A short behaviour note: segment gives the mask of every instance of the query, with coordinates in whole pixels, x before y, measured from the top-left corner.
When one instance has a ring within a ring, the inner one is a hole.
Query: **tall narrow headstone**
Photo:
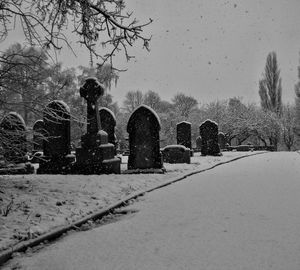
[[[43,151],[43,141],[45,137],[45,133],[44,122],[43,120],[38,120],[34,123],[33,128],[33,152],[42,151]]]
[[[224,149],[226,148],[225,144],[226,146],[226,141],[225,134],[223,132],[219,132],[218,135],[218,141],[220,148],[220,149]]]
[[[198,136],[196,139],[196,149],[197,151],[201,151],[202,144],[202,140],[201,136]]]
[[[43,117],[45,137],[43,141],[43,153],[42,160],[39,167],[37,171],[38,174],[64,174],[69,172],[71,163],[73,162],[75,157],[71,155],[70,134],[70,110],[67,104],[60,100],[56,100],[49,103],[46,107],[43,113]]]
[[[160,150],[160,139],[159,134],[161,127],[159,118],[157,114],[149,107],[145,105],[141,105],[132,113],[129,119],[127,126],[127,131],[129,134],[129,151],[128,166],[128,170],[160,169],[163,169],[163,164],[161,155]]]
[[[104,94],[104,87],[98,82],[96,78],[88,78],[80,89],[80,96],[87,100],[87,133],[81,137],[81,147],[76,148],[76,162],[72,168],[72,173],[77,174],[100,174],[107,173],[105,174],[113,173],[120,174],[120,164],[121,162],[119,158],[115,157],[115,149],[113,144],[108,142],[108,134],[103,129],[101,123],[101,118],[98,106],[98,99]]]
[[[5,160],[9,162],[16,163],[22,163],[27,161],[26,157],[27,149],[26,131],[27,129],[24,121],[21,115],[15,112],[10,112],[5,116],[1,122],[0,126],[1,138],[1,145],[3,149],[3,155]]]
[[[201,153],[203,156],[210,155],[216,156],[221,155],[220,150],[220,148],[218,142],[218,124],[215,122],[208,119],[200,125],[199,130],[200,128],[200,135],[202,139]]]
[[[99,110],[100,117],[102,130],[103,129],[107,134],[108,136],[108,142],[114,145],[115,149],[115,155],[116,153],[117,144],[115,132],[116,122],[116,118],[114,114],[110,109],[103,107]]]
[[[176,125],[177,131],[177,143],[178,145],[182,145],[186,147],[191,149],[192,148],[191,139],[191,123],[186,121],[182,121]]]

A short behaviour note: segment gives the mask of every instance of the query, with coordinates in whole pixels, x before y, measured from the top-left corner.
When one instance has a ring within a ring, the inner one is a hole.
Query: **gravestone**
[[[202,141],[201,135],[200,137],[199,135],[196,139],[196,151],[201,151]]]
[[[218,142],[218,124],[215,122],[208,119],[200,125],[199,129],[201,138],[202,138],[201,153],[204,156],[208,155],[217,156],[221,155],[220,150],[220,148]]]
[[[169,145],[165,147],[164,147],[162,151],[163,159],[164,162],[171,163],[185,163],[190,164],[191,160],[191,158],[190,149],[182,145]]]
[[[67,104],[60,100],[56,100],[49,103],[46,107],[43,112],[44,132],[45,138],[43,141],[43,155],[38,169],[37,170],[37,174],[64,174],[69,173],[71,164],[74,161],[75,157],[71,155],[70,134],[70,110]]]
[[[129,151],[128,166],[128,170],[137,170],[137,172],[143,172],[143,170],[149,170],[153,169],[153,172],[157,172],[155,170],[156,168],[158,172],[163,172],[163,164],[161,155],[160,150],[160,138],[159,134],[161,127],[159,118],[157,114],[149,107],[145,105],[141,105],[132,113],[129,119],[127,126],[127,131],[129,134]]]
[[[221,150],[227,149],[226,148],[226,141],[225,134],[223,132],[219,132],[218,135],[218,142]]]
[[[191,139],[191,123],[186,121],[182,121],[176,125],[177,143],[178,145],[182,145],[190,149],[190,155],[193,156],[193,153]]]
[[[177,143],[178,145],[182,145],[186,147],[191,149],[191,124],[190,122],[182,121],[176,125],[177,133]]]
[[[116,119],[115,115],[114,114],[110,109],[103,107],[99,109],[99,111],[101,122],[101,126],[103,130],[107,133],[108,137],[108,142],[114,145],[115,150],[115,154],[116,154],[117,148],[117,141],[115,133]]]
[[[9,112],[3,119],[0,124],[1,141],[0,143],[1,147],[0,148],[3,152],[1,153],[3,159],[0,164],[0,174],[28,174],[34,172],[34,167],[28,162],[27,149],[27,141],[26,137],[27,129],[24,121],[22,117],[18,113],[14,112]]]
[[[22,163],[27,161],[26,154],[27,153],[26,126],[22,116],[15,112],[9,112],[3,119],[0,125],[1,133],[1,145],[3,149],[4,154],[3,155],[5,160],[12,163]]]
[[[42,120],[38,120],[34,123],[33,128],[33,152],[42,151],[43,151],[43,139],[45,135],[44,121]]]
[[[104,87],[98,82],[96,78],[88,78],[80,89],[80,96],[87,100],[87,133],[81,137],[81,147],[76,148],[76,162],[72,168],[72,173],[77,174],[100,174],[107,173],[105,174],[113,173],[120,174],[120,166],[121,160],[115,156],[115,148],[113,144],[108,142],[108,134],[102,128],[100,115],[98,105],[98,99],[104,94]]]

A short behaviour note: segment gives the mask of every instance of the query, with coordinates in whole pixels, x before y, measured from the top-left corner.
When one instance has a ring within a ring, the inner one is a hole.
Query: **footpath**
[[[260,269],[300,269],[299,251],[300,247],[300,208],[296,207],[300,202],[300,165],[300,154],[277,152],[254,156],[223,165],[199,174],[192,175],[184,180],[149,193],[128,206],[119,209],[119,218],[103,226],[97,226],[93,229],[83,232],[73,232],[36,252],[31,250],[22,255],[15,256],[3,269],[129,269]]]

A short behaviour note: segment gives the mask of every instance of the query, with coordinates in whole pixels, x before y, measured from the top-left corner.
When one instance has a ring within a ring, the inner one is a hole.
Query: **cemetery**
[[[45,107],[42,120],[37,120],[32,127],[34,132],[32,153],[28,153],[27,149],[28,145],[26,134],[27,127],[20,114],[11,112],[5,116],[0,125],[2,133],[6,136],[1,146],[5,150],[3,158],[11,164],[5,168],[3,164],[0,170],[0,174],[30,174],[34,172],[34,167],[30,163],[38,162],[37,174],[121,174],[121,157],[117,157],[117,140],[115,132],[116,122],[116,117],[110,109],[103,107],[99,108],[98,101],[104,93],[104,87],[94,78],[87,78],[84,85],[80,89],[80,96],[87,101],[87,131],[81,138],[80,146],[75,149],[75,153],[71,153],[71,129],[70,125],[71,119],[70,109],[64,101],[58,100],[52,101]],[[185,163],[189,164],[194,152],[200,151],[202,156],[221,156],[223,151],[252,151],[273,150],[272,146],[267,147],[250,145],[228,146],[223,132],[219,132],[217,123],[208,119],[199,125],[199,135],[196,139],[195,148],[192,147],[192,123],[185,121],[176,124],[176,135],[177,145],[168,145],[161,149],[160,138],[161,123],[158,114],[149,106],[142,104],[133,111],[127,123],[127,131],[129,135],[129,147],[128,168],[123,173],[165,173],[164,163]]]
[[[188,1],[159,1],[75,0],[17,1],[3,0],[0,4],[0,131],[0,268],[4,270],[74,269],[159,269],[300,269],[299,257],[300,191],[300,76],[299,49],[300,35],[298,30],[300,2],[283,3],[279,0],[258,1]]]
[[[128,156],[117,154],[118,141],[115,133],[117,118],[111,110],[105,107],[99,107],[98,103],[103,94],[103,86],[94,78],[87,78],[85,82],[80,89],[80,96],[87,101],[87,120],[86,131],[81,137],[81,143],[71,152],[71,116],[69,107],[63,100],[55,100],[47,104],[43,112],[43,118],[34,122],[32,142],[27,141],[27,133],[28,128],[19,114],[11,112],[4,117],[0,125],[2,134],[6,134],[9,144],[2,143],[2,147],[8,149],[3,157],[6,162],[1,165],[0,173],[5,175],[5,184],[14,196],[10,199],[5,199],[6,204],[1,210],[2,216],[7,216],[7,224],[11,224],[5,239],[1,244],[0,249],[4,250],[8,247],[20,241],[25,241],[36,238],[58,226],[65,226],[117,200],[135,192],[173,181],[188,174],[209,168],[220,163],[255,154],[254,150],[262,151],[267,150],[263,147],[251,148],[245,148],[230,146],[225,147],[226,142],[224,133],[218,131],[218,124],[208,119],[198,126],[199,133],[194,143],[192,141],[192,122],[182,121],[176,124],[176,135],[174,140],[178,143],[161,147],[160,142],[161,120],[157,113],[149,106],[142,104],[135,109],[130,116],[127,125],[129,151]],[[24,214],[23,228],[19,228],[16,223],[15,216],[22,213]],[[41,191],[47,197],[47,202],[40,197]],[[26,196],[30,196],[31,202],[26,202]],[[31,153],[26,151],[31,144]],[[40,199],[44,201],[39,207],[38,204]],[[71,190],[72,196],[67,195]],[[78,198],[74,201],[75,193]],[[51,210],[54,205],[56,209]]]

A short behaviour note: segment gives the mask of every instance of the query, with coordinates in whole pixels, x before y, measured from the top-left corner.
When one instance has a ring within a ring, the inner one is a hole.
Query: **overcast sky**
[[[264,70],[267,54],[272,51],[277,52],[278,61],[281,72],[284,102],[294,102],[294,86],[297,81],[297,67],[299,63],[300,41],[300,0],[238,0],[234,1],[218,0],[153,0],[149,1],[137,0],[126,1],[128,10],[133,10],[135,15],[141,22],[151,18],[155,21],[145,29],[146,33],[152,34],[151,51],[141,50],[141,43],[129,52],[137,57],[128,63],[122,60],[125,58],[121,55],[115,59],[115,64],[122,68],[128,68],[127,72],[121,73],[117,87],[112,89],[111,93],[117,101],[121,102],[126,92],[132,90],[140,90],[144,92],[151,90],[158,92],[162,98],[169,101],[177,92],[183,92],[196,98],[200,104],[219,99],[224,99],[236,96],[242,97],[245,102],[259,102],[258,89],[258,82]],[[77,59],[69,52],[64,51],[59,57],[67,66],[88,65],[88,56],[77,49]]]

